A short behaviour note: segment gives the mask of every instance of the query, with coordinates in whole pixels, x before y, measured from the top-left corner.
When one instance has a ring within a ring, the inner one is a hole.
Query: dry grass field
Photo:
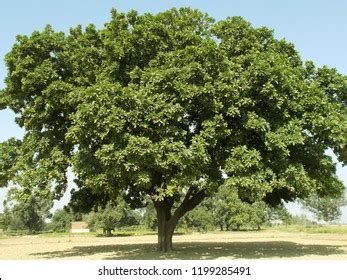
[[[163,255],[156,252],[156,235],[100,237],[91,234],[69,235],[49,235],[19,236],[11,237],[0,234],[0,260],[34,259],[98,259],[103,260],[126,259],[254,259],[347,259],[347,234],[345,230],[312,230],[308,232],[295,230],[265,230],[257,232],[227,232],[182,234],[174,236],[174,251]]]

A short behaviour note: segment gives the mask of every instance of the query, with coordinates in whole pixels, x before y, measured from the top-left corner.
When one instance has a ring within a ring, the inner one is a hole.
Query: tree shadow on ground
[[[163,254],[157,252],[155,244],[138,244],[116,245],[84,246],[77,246],[65,251],[58,251],[35,253],[30,255],[45,259],[68,258],[72,258],[77,259],[91,257],[95,254],[101,254],[100,258],[108,260],[125,259],[129,260],[134,259],[180,259],[184,260],[203,259],[217,259],[221,258],[236,259],[288,258],[297,258],[305,256],[326,256],[347,253],[339,246],[315,245],[305,245],[292,242],[280,241],[275,241],[271,242],[234,242],[230,243],[214,242],[178,242],[174,244],[174,251],[169,253]]]
[[[117,237],[126,237],[135,236],[135,233],[118,233],[114,234],[108,235],[101,234],[97,234],[96,237],[110,238]]]

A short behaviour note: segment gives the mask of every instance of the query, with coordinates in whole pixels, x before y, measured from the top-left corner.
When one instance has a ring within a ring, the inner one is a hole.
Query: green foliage
[[[70,231],[71,227],[71,223],[73,220],[73,215],[65,210],[61,209],[58,210],[57,209],[53,215],[50,227],[55,232],[66,232]]]
[[[254,228],[258,229],[267,222],[270,222],[271,217],[268,213],[270,209],[261,201],[257,201],[251,204],[247,202],[242,201],[239,196],[237,189],[231,189],[226,185],[220,187],[215,197],[211,199],[212,207],[213,208],[212,213],[214,213],[214,220],[216,225],[222,230],[227,230],[234,229],[239,230],[242,228]]]
[[[21,143],[22,142],[13,138],[10,138],[10,139],[4,142],[0,143],[0,187],[4,187],[7,185],[8,181],[10,181],[14,175],[11,171],[11,169],[15,163],[16,159],[18,155],[18,149]]]
[[[302,205],[308,210],[314,214],[317,220],[322,220],[326,222],[330,222],[338,220],[342,214],[341,207],[345,206],[346,202],[343,196],[337,197],[328,196],[320,197],[316,195],[311,195],[307,200],[302,201]]]
[[[98,209],[98,207],[105,207],[105,206],[109,200],[109,197],[103,193],[99,194],[92,191],[92,189],[83,186],[82,182],[76,179],[74,181],[79,188],[71,190],[71,198],[66,208],[70,210],[75,216],[75,220],[81,220],[82,215]]]
[[[31,233],[35,233],[43,230],[45,225],[45,219],[50,216],[49,211],[52,206],[51,199],[43,199],[42,197],[36,196],[33,194],[26,194],[25,199],[23,199],[23,193],[18,188],[9,190],[7,198],[4,203],[5,209],[4,207],[3,228],[6,230],[14,231],[17,230],[27,230]]]
[[[4,211],[4,212],[0,214],[0,228],[5,231],[8,230],[11,224],[11,216],[9,212],[10,211]]]
[[[189,230],[206,231],[215,229],[214,220],[213,205],[212,205],[210,200],[207,200],[191,211],[185,216],[183,218],[181,224],[181,226]]]
[[[99,228],[103,228],[104,235],[111,236],[112,231],[114,230],[117,225],[117,224],[119,217],[118,213],[117,213],[111,205],[112,204],[107,204],[105,208],[103,211],[95,212],[90,213],[88,217],[88,227],[93,230],[95,230]]]
[[[8,73],[5,80],[6,86],[0,93],[0,108],[11,108],[17,115],[17,123],[26,131],[22,141],[11,140],[1,145],[0,186],[12,183],[28,188],[53,191],[55,199],[61,197],[67,186],[66,170],[71,165],[81,189],[87,189],[94,199],[90,206],[103,207],[123,192],[129,194],[129,203],[139,203],[147,194],[165,215],[164,221],[172,224],[210,195],[222,184],[237,192],[240,199],[251,203],[262,200],[272,205],[307,197],[312,193],[322,196],[342,193],[343,185],[335,176],[336,168],[330,157],[324,154],[329,147],[345,162],[346,138],[345,112],[346,104],[346,77],[327,67],[316,68],[312,62],[303,63],[293,45],[287,41],[275,39],[272,31],[264,27],[256,28],[240,17],[233,17],[216,22],[207,15],[188,7],[159,13],[139,15],[134,11],[124,14],[113,10],[111,20],[99,30],[93,25],[72,28],[68,34],[53,31],[49,25],[42,32],[34,31],[31,36],[19,36],[11,51],[5,57]],[[182,207],[172,208],[176,201],[182,201]],[[78,196],[83,201],[87,196]]]
[[[118,228],[135,225],[138,225],[140,220],[140,214],[133,210],[127,205],[123,199],[119,198],[116,202],[115,207],[110,201],[104,209],[100,209],[96,212],[91,212],[88,216],[87,220],[89,228],[96,230],[97,229],[102,228],[105,235],[110,236],[112,232],[116,227]]]
[[[142,220],[143,225],[145,225],[147,229],[156,230],[158,226],[156,212],[154,206],[152,202],[148,202],[148,203],[146,207],[141,220]]]
[[[273,221],[279,221],[282,223],[289,223],[291,216],[283,205],[279,205],[276,207],[269,207],[264,201],[257,201],[251,204],[250,203],[241,201],[236,191],[231,190],[224,186],[223,185],[214,196],[204,201],[197,207],[186,215],[182,220],[180,226],[195,230],[202,231],[220,229],[221,231],[226,230],[255,229],[259,229],[265,225],[270,226]]]
[[[266,204],[262,201],[258,201],[250,205],[250,218],[248,222],[249,227],[253,229],[260,229],[262,225],[269,224],[270,221],[271,223],[271,217],[269,214],[269,210]]]
[[[224,186],[221,186],[218,191],[216,195],[214,200],[215,210],[215,223],[219,226],[220,230],[229,230],[231,225],[231,219],[237,210],[241,207],[242,203],[238,196],[237,192],[230,189]]]
[[[3,230],[4,229],[5,217],[3,213],[0,213],[0,229]]]

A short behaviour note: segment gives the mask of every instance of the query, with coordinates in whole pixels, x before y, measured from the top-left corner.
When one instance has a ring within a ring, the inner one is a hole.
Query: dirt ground
[[[174,251],[163,255],[156,252],[156,235],[136,236],[98,237],[91,235],[43,236],[28,236],[0,238],[0,260],[39,259],[98,259],[102,260],[125,259],[250,259],[347,259],[347,234],[314,234],[300,233],[272,232],[262,231],[258,232],[241,232],[190,234],[174,236]]]

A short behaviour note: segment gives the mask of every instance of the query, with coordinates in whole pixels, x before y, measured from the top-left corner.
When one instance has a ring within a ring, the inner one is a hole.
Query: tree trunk
[[[168,252],[172,250],[172,237],[177,223],[171,216],[171,207],[172,209],[171,202],[170,204],[167,200],[163,200],[165,201],[155,203],[155,207],[157,212],[158,228],[158,243],[157,247],[158,251],[164,252]]]
[[[173,214],[171,212],[174,201],[172,197],[165,198],[161,201],[153,201],[157,213],[158,229],[158,244],[157,249],[161,252],[168,252],[172,250],[172,240],[173,234],[179,220],[184,214],[193,209],[202,201],[205,196],[204,191],[200,191],[194,192],[194,190],[190,188],[187,192],[185,197],[181,205],[177,208]]]

